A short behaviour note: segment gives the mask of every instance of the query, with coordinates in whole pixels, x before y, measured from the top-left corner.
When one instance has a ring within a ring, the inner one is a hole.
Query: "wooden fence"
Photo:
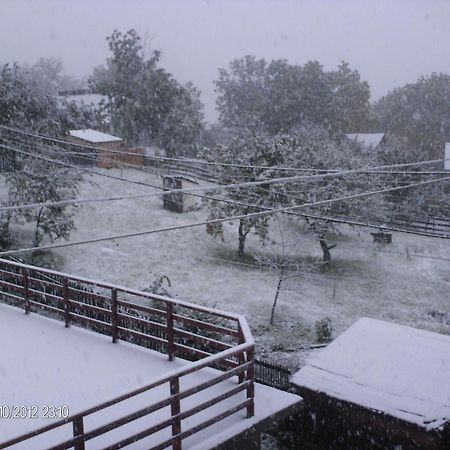
[[[113,342],[123,340],[154,349],[167,354],[170,361],[179,356],[192,362],[183,368],[172,372],[143,387],[47,426],[0,444],[0,449],[11,447],[36,437],[48,434],[59,428],[71,426],[73,436],[52,448],[84,450],[86,442],[164,408],[170,407],[171,417],[116,443],[109,448],[121,448],[167,428],[171,428],[171,438],[157,444],[154,448],[166,448],[181,449],[183,440],[245,408],[247,417],[254,416],[254,343],[246,321],[243,317],[148,293],[31,266],[7,260],[0,259],[0,298],[3,302],[23,308],[26,314],[32,312],[60,319],[68,326],[77,325],[111,336]],[[106,420],[110,407],[166,384],[170,393],[166,398],[88,432],[84,432],[86,417],[103,412]],[[236,385],[229,390],[222,386],[220,394],[187,410],[180,409],[182,400],[236,376]],[[201,421],[193,427],[185,430],[182,426],[184,420],[232,397],[241,392],[245,392],[245,400],[235,398],[234,406],[222,404],[226,409],[219,414]],[[207,367],[220,368],[208,381],[183,391],[180,390],[180,379]]]

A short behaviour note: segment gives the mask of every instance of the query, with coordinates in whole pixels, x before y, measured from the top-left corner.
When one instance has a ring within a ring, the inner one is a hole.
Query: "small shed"
[[[435,333],[374,319],[362,318],[309,361],[309,363],[292,376],[291,381],[305,400],[305,404],[321,431],[318,435],[332,443],[334,448],[376,448],[425,449],[429,450],[449,448],[450,436],[450,336]]]
[[[81,129],[79,130],[69,130],[68,140],[80,144],[98,148],[97,157],[97,166],[104,168],[118,167],[115,161],[119,161],[121,155],[116,152],[126,152],[126,147],[124,141],[118,137],[92,129]]]
[[[189,211],[194,209],[196,205],[196,197],[187,193],[181,192],[180,193],[172,192],[173,193],[163,194],[163,208],[171,211],[180,213]],[[192,187],[193,187],[199,183],[180,175],[162,175],[164,190],[170,190],[170,191]]]
[[[360,145],[363,151],[368,153],[376,150],[385,142],[386,138],[384,133],[349,133],[345,135],[349,140],[353,140]]]

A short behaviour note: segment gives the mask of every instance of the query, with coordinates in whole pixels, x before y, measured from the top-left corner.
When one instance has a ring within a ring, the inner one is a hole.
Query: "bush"
[[[318,320],[315,324],[316,338],[319,343],[323,343],[331,341],[332,337],[333,327],[332,320],[327,317],[324,318],[320,320]]]

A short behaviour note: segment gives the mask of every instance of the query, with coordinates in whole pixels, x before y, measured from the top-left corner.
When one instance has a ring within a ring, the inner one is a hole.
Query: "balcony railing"
[[[123,287],[0,259],[0,298],[3,302],[23,308],[27,314],[33,312],[62,320],[67,327],[71,325],[83,326],[97,332],[110,335],[113,342],[124,340],[167,354],[170,361],[177,357],[190,361],[182,368],[171,372],[138,389],[49,425],[0,444],[0,449],[8,448],[39,437],[44,437],[58,429],[71,427],[71,437],[50,448],[84,450],[86,441],[102,436],[131,422],[166,408],[170,408],[170,416],[151,425],[120,441],[114,441],[107,449],[118,449],[154,434],[164,429],[171,429],[170,438],[156,444],[151,448],[160,449],[170,447],[181,450],[185,439],[239,411],[245,409],[247,418],[254,416],[254,342],[244,317],[145,292],[129,289]],[[136,398],[164,385],[168,388],[168,395],[162,399],[107,423],[110,408],[132,398]],[[210,371],[208,380],[188,389],[180,390],[180,380],[208,367],[221,370]],[[200,403],[198,398],[189,409],[182,409],[181,401],[213,386],[219,389],[219,393]],[[193,427],[187,429],[185,420],[219,403],[223,406],[220,413],[206,419],[199,419]],[[104,425],[85,432],[86,421],[94,414],[104,414]],[[235,377],[236,383],[232,388],[219,386],[221,382]],[[244,391],[244,396],[234,397]]]

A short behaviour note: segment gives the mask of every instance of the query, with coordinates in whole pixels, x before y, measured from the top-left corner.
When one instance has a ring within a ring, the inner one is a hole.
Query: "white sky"
[[[0,0],[0,63],[16,61],[32,63],[40,57],[62,57],[66,73],[79,77],[89,74],[95,66],[104,63],[109,52],[105,38],[116,28],[125,31],[132,27],[149,40],[152,48],[160,49],[163,53],[162,64],[181,82],[191,81],[201,90],[207,119],[212,122],[216,118],[213,80],[217,78],[218,67],[227,67],[230,60],[250,53],[267,59],[286,58],[292,63],[302,64],[311,59],[319,60],[327,69],[335,68],[342,59],[348,61],[370,84],[373,98],[377,99],[391,89],[416,80],[419,76],[436,72],[450,72],[450,54],[448,48],[450,40],[450,0],[121,0]]]

